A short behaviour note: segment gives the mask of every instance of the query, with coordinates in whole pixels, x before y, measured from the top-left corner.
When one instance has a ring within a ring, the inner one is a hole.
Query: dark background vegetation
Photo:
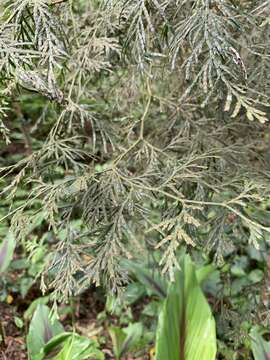
[[[135,323],[138,339],[122,358],[128,359],[152,359],[154,355],[157,318],[169,282],[173,281],[180,254],[188,251],[197,267],[212,265],[212,270],[202,286],[216,320],[218,345],[218,359],[252,359],[250,332],[254,327],[263,331],[265,339],[269,340],[270,237],[269,188],[270,171],[269,124],[270,67],[269,56],[269,1],[211,0],[127,0],[89,1],[1,0],[0,7],[0,197],[0,244],[4,244],[8,236],[11,248],[1,252],[3,258],[13,257],[9,267],[0,274],[0,310],[1,316],[0,359],[27,359],[26,336],[37,298],[53,308],[57,302],[60,320],[66,329],[93,339],[108,359],[116,359],[112,326],[123,330]],[[13,254],[13,239],[17,245]]]

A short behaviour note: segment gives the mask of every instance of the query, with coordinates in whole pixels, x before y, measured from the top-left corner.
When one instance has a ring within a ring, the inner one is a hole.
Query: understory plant
[[[98,348],[98,344],[95,340],[82,336],[81,336],[74,332],[65,332],[63,327],[57,318],[55,318],[53,313],[45,304],[38,304],[29,327],[29,332],[27,336],[27,344],[29,360],[42,360],[48,358],[55,360],[84,360],[89,359],[104,360],[104,355]]]
[[[171,360],[190,360],[194,359],[209,360],[215,360],[217,351],[216,338],[216,325],[208,303],[202,292],[196,276],[195,267],[191,261],[189,256],[184,256],[181,262],[181,271],[177,270],[175,282],[170,285],[167,297],[160,312],[157,330],[156,349],[156,360],[170,359]]]
[[[250,244],[257,249],[269,239],[270,225],[256,210],[266,213],[269,193],[269,97],[270,93],[269,30],[269,2],[260,0],[94,0],[90,1],[38,0],[2,0],[0,6],[0,128],[2,134],[0,155],[1,223],[12,232],[18,245],[28,250],[30,259],[44,241],[48,246],[46,260],[40,272],[42,291],[53,291],[56,300],[65,300],[94,284],[119,293],[130,280],[121,260],[152,257],[164,276],[174,282],[181,247],[186,246],[190,253],[194,247],[220,265],[228,254]],[[45,239],[39,235],[46,232]]]

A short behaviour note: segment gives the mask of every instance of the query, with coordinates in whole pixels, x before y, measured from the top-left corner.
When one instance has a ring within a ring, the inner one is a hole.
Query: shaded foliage
[[[17,141],[12,134],[19,129],[25,146],[24,152],[15,163],[1,164],[1,197],[5,197],[6,213],[1,220],[10,226],[17,240],[27,244],[27,236],[40,213],[44,215],[44,224],[52,233],[52,247],[42,274],[43,289],[52,288],[57,297],[66,298],[81,291],[91,283],[108,285],[115,292],[128,282],[128,276],[120,262],[121,258],[141,257],[157,249],[161,250],[159,265],[172,281],[181,245],[196,246],[210,253],[220,263],[241,233],[241,242],[256,245],[270,230],[269,224],[254,218],[254,209],[268,196],[269,188],[269,128],[267,122],[269,115],[269,30],[269,1],[152,0],[60,1],[22,0],[2,2],[0,37],[1,120],[0,127],[3,137],[2,145]],[[14,205],[21,187],[27,192],[27,197],[19,207]],[[35,104],[35,116],[29,116],[30,104]]]

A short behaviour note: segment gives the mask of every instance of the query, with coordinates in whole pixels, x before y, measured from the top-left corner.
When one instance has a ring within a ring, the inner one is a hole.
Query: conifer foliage
[[[2,0],[0,7],[0,114],[1,148],[15,141],[13,131],[19,128],[27,148],[18,162],[3,166],[0,170],[1,182],[1,197],[9,204],[7,214],[1,220],[9,224],[18,241],[27,244],[27,236],[41,214],[52,234],[50,254],[42,275],[44,289],[51,288],[64,299],[79,292],[91,283],[106,285],[115,291],[127,283],[128,279],[120,259],[141,257],[160,249],[160,256],[157,264],[171,280],[178,263],[178,251],[185,243],[188,248],[197,247],[214,255],[216,261],[222,261],[223,254],[239,240],[256,245],[264,233],[270,233],[270,228],[253,216],[253,211],[269,192],[269,148],[267,141],[269,134],[270,59],[270,6],[268,0],[93,0],[89,1],[41,0]],[[28,193],[27,199],[19,207],[13,205],[23,187]],[[26,108],[36,103],[36,116],[29,119]]]

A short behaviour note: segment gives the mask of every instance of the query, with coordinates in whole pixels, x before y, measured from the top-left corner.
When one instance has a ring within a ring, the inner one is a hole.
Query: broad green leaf
[[[16,243],[13,234],[10,232],[8,232],[8,233],[4,239],[0,246],[0,274],[5,271],[8,267],[12,259]]]
[[[128,260],[122,260],[122,264],[124,268],[126,268],[129,272],[133,273],[136,278],[137,278],[139,282],[145,286],[148,293],[150,295],[154,294],[162,298],[166,298],[167,288],[167,283],[163,277],[157,272],[159,271],[154,271],[148,268],[143,264]]]
[[[49,358],[55,360],[82,360],[87,359],[104,360],[104,355],[98,348],[98,343],[94,340],[79,335],[74,333],[67,332],[63,332],[55,336],[46,344],[44,346],[39,353],[33,357],[33,360],[41,360]]]
[[[211,264],[203,266],[202,267],[196,270],[196,276],[199,284],[203,283],[209,276],[211,274],[215,271],[215,269],[213,265]]]
[[[57,360],[83,360],[87,359],[104,360],[104,354],[98,349],[98,345],[96,341],[89,339],[86,337],[81,336],[77,334],[71,334],[71,336],[67,337],[63,344],[62,350],[52,359]]]
[[[262,270],[258,269],[256,269],[252,270],[248,275],[248,279],[254,284],[255,283],[261,282],[264,277],[264,272]]]
[[[162,360],[166,359],[175,360],[215,360],[216,354],[216,337],[215,322],[209,306],[199,285],[196,276],[195,268],[189,256],[184,256],[180,264],[181,270],[176,271],[175,282],[171,284],[168,290],[168,294],[159,317],[156,342],[156,360]]]
[[[40,353],[44,356],[48,355],[49,354],[56,349],[59,345],[63,345],[63,344],[67,339],[73,335],[73,333],[67,332],[63,332],[53,337],[49,342],[45,344],[41,352]]]
[[[32,316],[38,305],[42,304],[45,305],[49,302],[50,296],[46,296],[44,297],[40,297],[36,299],[33,301],[32,302],[24,313],[24,318],[25,320],[29,320]]]
[[[141,314],[147,316],[151,317],[156,318],[157,314],[159,314],[161,307],[162,304],[161,301],[157,301],[153,300],[151,302],[145,305]]]
[[[138,344],[143,334],[143,327],[141,323],[134,323],[123,329],[116,327],[113,326],[109,328],[109,332],[112,339],[113,345],[113,349],[117,360],[122,358],[123,355],[132,350],[132,348]]]
[[[20,293],[22,297],[22,298],[26,298],[25,297],[35,281],[36,280],[32,277],[27,276],[22,278],[21,278],[19,283]]]
[[[15,325],[20,329],[23,328],[24,324],[22,319],[16,316],[14,318]]]
[[[123,356],[127,351],[131,351],[134,346],[136,346],[140,340],[143,334],[143,327],[142,323],[138,322],[137,323],[129,324],[129,326],[123,329],[123,330],[126,335],[126,337],[124,342],[122,346],[121,352],[121,356]]]
[[[166,297],[167,293],[168,283],[164,277],[162,277],[158,271],[154,271],[148,268],[145,264],[141,263],[137,263],[133,261],[127,260],[122,260],[122,265],[130,272],[134,274],[134,275],[143,286],[144,284],[149,296],[154,294],[158,296],[163,299]],[[199,283],[203,283],[209,275],[215,271],[213,265],[209,264],[202,267],[196,270],[197,279]]]
[[[109,333],[111,337],[113,346],[113,350],[116,357],[116,360],[118,360],[120,359],[121,351],[122,348],[125,340],[126,339],[126,335],[122,329],[118,327],[112,326],[109,329]]]
[[[47,306],[42,304],[38,304],[30,324],[29,331],[27,338],[27,343],[28,351],[30,359],[37,360],[43,358],[39,356],[40,352],[46,343],[52,338],[56,335],[63,332],[64,330],[61,324],[56,319],[52,320],[50,316],[50,310]]]
[[[137,282],[129,283],[123,295],[123,300],[126,304],[131,305],[135,303],[146,294],[145,288],[141,283]]]
[[[262,336],[256,326],[255,328],[252,328],[250,333],[251,341],[251,346],[253,354],[255,360],[270,360],[270,342],[266,341]]]

